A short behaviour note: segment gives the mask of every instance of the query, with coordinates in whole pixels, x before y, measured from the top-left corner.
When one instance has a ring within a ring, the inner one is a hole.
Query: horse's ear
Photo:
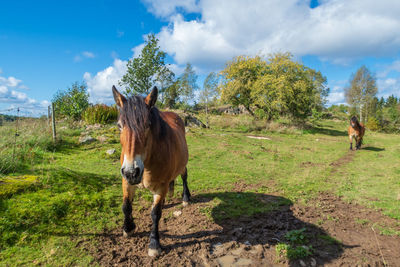
[[[114,85],[113,86],[112,88],[114,99],[117,105],[121,108],[123,107],[127,100],[126,100],[125,96],[124,96],[120,93],[118,91]]]
[[[145,101],[145,102],[149,108],[153,107],[155,104],[157,100],[158,92],[158,90],[156,86],[154,86],[151,92],[146,96]]]

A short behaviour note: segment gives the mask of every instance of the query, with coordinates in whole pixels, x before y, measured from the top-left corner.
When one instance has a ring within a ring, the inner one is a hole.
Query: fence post
[[[51,107],[49,104],[48,109],[48,123],[50,126],[51,122]]]
[[[53,141],[56,142],[56,131],[55,116],[55,106],[53,102],[51,106],[52,108],[52,129],[53,137]]]

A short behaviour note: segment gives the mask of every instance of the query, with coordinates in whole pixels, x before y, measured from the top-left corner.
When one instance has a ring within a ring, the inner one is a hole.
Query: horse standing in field
[[[132,235],[135,229],[132,213],[132,201],[136,186],[139,184],[153,192],[153,202],[151,214],[152,224],[148,254],[150,256],[158,256],[161,252],[158,227],[166,194],[173,195],[175,178],[180,174],[183,181],[183,206],[187,205],[190,199],[190,194],[187,183],[187,174],[188,150],[185,135],[184,123],[178,115],[172,112],[161,112],[154,106],[159,92],[155,86],[145,98],[140,96],[124,97],[113,85],[112,89],[115,101],[120,111],[118,122],[120,130],[120,141],[122,146],[121,159],[121,172],[122,176],[123,202],[122,210],[124,214],[123,235],[128,236]]]
[[[355,139],[356,145],[356,150],[360,149],[361,147],[363,137],[365,132],[365,128],[363,124],[359,122],[356,116],[353,116],[350,120],[350,125],[348,129],[348,133],[350,141],[350,150],[352,150],[353,137]]]

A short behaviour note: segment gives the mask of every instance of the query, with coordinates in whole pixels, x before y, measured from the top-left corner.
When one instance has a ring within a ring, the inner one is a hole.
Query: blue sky
[[[112,1],[99,0],[95,1],[2,1],[0,11],[0,110],[16,107],[25,107],[37,114],[44,113],[55,92],[66,88],[76,81],[87,82],[92,102],[112,103],[111,86],[117,83],[126,70],[126,62],[140,52],[145,34],[154,33],[160,40],[161,48],[168,53],[167,61],[178,75],[189,61],[200,75],[199,84],[207,73],[220,70],[231,57],[243,54],[250,55],[289,51],[306,65],[321,71],[327,78],[331,90],[329,104],[345,103],[343,89],[352,73],[364,63],[376,74],[379,88],[379,96],[400,95],[400,1],[343,0],[303,1],[255,0],[251,1],[239,0],[174,0]]]

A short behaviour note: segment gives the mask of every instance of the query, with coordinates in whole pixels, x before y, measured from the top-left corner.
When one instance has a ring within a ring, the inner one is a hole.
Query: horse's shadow
[[[369,146],[365,146],[367,147],[363,147],[362,150],[372,151],[376,152],[380,152],[385,150],[385,148],[381,148]]]
[[[267,246],[281,244],[291,245],[293,249],[299,246],[306,246],[311,249],[313,258],[316,259],[318,265],[323,265],[339,257],[343,252],[343,247],[347,246],[340,243],[330,236],[324,230],[313,224],[303,221],[295,216],[291,210],[292,202],[284,197],[248,192],[218,192],[198,195],[193,198],[193,202],[220,203],[211,208],[210,214],[213,221],[222,227],[222,230],[205,230],[187,234],[179,235],[172,235],[165,232],[161,235],[166,238],[172,238],[178,241],[163,247],[166,253],[177,248],[190,246],[200,242],[207,242],[213,246],[218,243],[222,244],[234,241],[240,244],[250,245],[254,246],[258,244]],[[293,230],[299,230],[304,229],[305,243],[295,244],[288,240],[287,233]],[[299,266],[299,259],[293,256],[289,260],[289,266]],[[311,258],[306,257],[302,260],[306,262]]]

